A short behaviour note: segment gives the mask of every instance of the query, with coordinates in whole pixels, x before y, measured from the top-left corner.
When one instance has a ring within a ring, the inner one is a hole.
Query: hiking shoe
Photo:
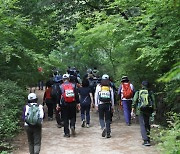
[[[107,134],[106,138],[111,138],[111,135],[109,134]]]
[[[90,127],[89,124],[86,124],[86,127],[89,128]]]
[[[73,127],[71,127],[71,133],[74,137],[76,133],[75,132],[75,128]]]
[[[131,126],[131,124],[129,123],[125,124],[128,126]]]
[[[151,146],[149,141],[144,141],[143,145],[146,146]]]
[[[52,117],[48,117],[48,121],[53,121],[53,118]]]
[[[59,124],[58,125],[57,123],[57,127],[60,128],[63,126]]]
[[[105,137],[106,135],[106,129],[104,128],[102,132],[102,137]]]
[[[85,121],[83,119],[81,126],[81,127],[85,127]]]
[[[70,136],[70,134],[64,134],[64,137],[69,138]]]

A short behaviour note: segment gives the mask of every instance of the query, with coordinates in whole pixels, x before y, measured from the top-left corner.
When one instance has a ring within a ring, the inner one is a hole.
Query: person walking
[[[29,146],[29,153],[32,154],[39,154],[40,152],[41,145],[42,131],[42,124],[44,115],[43,106],[37,103],[38,98],[37,97],[35,93],[30,93],[28,96],[28,102],[25,106],[23,112],[23,116],[24,124],[27,135]]]
[[[81,86],[78,90],[80,99],[80,103],[81,117],[82,122],[81,126],[84,127],[85,127],[85,124],[87,128],[89,128],[90,122],[90,109],[93,104],[93,97],[92,92],[89,86],[89,82],[88,79],[83,79],[82,84],[82,88]]]
[[[118,94],[120,97],[121,102],[123,107],[124,116],[125,120],[127,126],[130,126],[131,124],[131,117],[132,103],[132,99],[133,97],[135,92],[134,87],[130,82],[127,76],[123,76],[121,80],[121,83],[118,90]]]
[[[149,82],[147,81],[143,81],[141,85],[142,87],[142,89],[141,89],[135,93],[135,95],[133,99],[132,110],[132,114],[134,114],[138,115],[140,127],[141,133],[142,138],[144,142],[143,143],[144,146],[150,146],[150,125],[149,121],[150,117],[154,111],[154,114],[157,114],[155,113],[156,109],[155,98],[153,93],[154,92],[150,90],[149,86]]]
[[[56,104],[59,103],[60,99],[60,85],[64,82],[62,81],[62,77],[59,73],[59,75],[56,75],[53,80],[53,83],[51,87],[52,87],[51,95],[54,107],[53,105],[53,107],[55,110],[55,114],[57,125],[58,129],[59,128],[63,127],[63,119],[62,121],[63,117],[63,114],[61,110],[59,109],[60,110],[56,110]]]
[[[52,88],[50,83],[49,85],[48,83],[47,88],[44,93],[43,100],[43,105],[46,104],[48,109],[48,120],[51,121],[53,120],[53,111],[54,103],[52,99],[51,94]]]
[[[76,132],[75,134],[76,115],[76,108],[79,108],[79,98],[77,89],[76,84],[70,82],[69,79],[69,74],[64,74],[63,77],[63,82],[60,87],[61,91],[60,94],[61,98],[60,99],[60,103],[57,103],[56,110],[57,108],[57,110],[61,108],[62,112],[63,112],[64,130],[64,137],[70,137],[70,128],[71,130],[71,135],[75,136]]]
[[[113,110],[114,106],[114,95],[113,90],[110,85],[109,76],[106,74],[105,73],[102,77],[101,83],[96,86],[95,97],[95,106],[99,113],[99,120],[102,131],[102,137],[105,137],[110,138],[111,136],[111,111]]]

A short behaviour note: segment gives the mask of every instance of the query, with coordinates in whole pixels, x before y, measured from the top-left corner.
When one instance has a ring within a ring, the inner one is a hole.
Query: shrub
[[[5,81],[0,80],[0,122],[0,139],[1,137],[0,146],[0,152],[2,152],[5,148],[5,150],[9,148],[10,147],[8,144],[4,144],[13,138],[16,133],[20,130],[19,121],[20,123],[20,116],[21,116],[25,98],[27,95],[25,91],[15,83],[9,80]]]
[[[168,125],[168,127],[157,131],[159,135],[156,134],[156,137],[154,137],[155,141],[158,142],[158,148],[163,152],[161,153],[172,154],[179,154],[180,152],[180,114],[174,113],[170,112],[172,113],[168,113],[168,117],[170,117],[167,119]]]

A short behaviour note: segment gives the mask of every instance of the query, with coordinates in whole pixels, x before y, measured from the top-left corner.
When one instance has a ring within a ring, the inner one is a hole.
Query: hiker
[[[23,112],[23,119],[25,122],[24,124],[28,139],[29,146],[29,150],[30,154],[39,154],[40,152],[41,145],[42,123],[44,115],[43,106],[38,104],[37,101],[37,97],[35,93],[30,93],[28,96],[28,102],[25,106]],[[34,115],[36,116],[33,116]]]
[[[89,128],[90,122],[90,109],[93,104],[93,96],[90,88],[89,87],[89,83],[88,79],[83,79],[82,84],[82,88],[81,86],[78,90],[80,99],[80,103],[81,117],[82,122],[81,126],[83,127],[87,126],[85,127]]]
[[[43,90],[44,85],[44,81],[43,80],[39,80],[38,82],[38,86],[39,90]]]
[[[88,80],[89,82],[89,86],[91,90],[93,97],[94,99],[95,89],[96,91],[96,86],[100,83],[101,79],[93,76],[92,72],[91,72],[85,76]],[[93,100],[93,102],[94,102],[94,101]],[[94,105],[93,104],[93,106],[94,106]]]
[[[110,86],[109,76],[106,74],[105,73],[102,77],[101,83],[96,86],[95,97],[95,106],[99,113],[99,120],[102,131],[102,137],[105,137],[110,138],[111,136],[111,129],[110,125],[111,121],[111,111],[113,110],[114,106],[114,95],[113,90]]]
[[[75,132],[76,114],[76,108],[79,108],[79,98],[76,86],[76,84],[70,82],[69,75],[70,74],[64,74],[63,77],[63,84],[61,84],[60,89],[61,89],[60,96],[61,96],[60,101],[57,105],[56,110],[61,109],[63,112],[64,130],[64,137],[70,137],[70,132],[69,127],[70,125],[71,133],[74,137],[75,136]]]
[[[60,110],[56,110],[56,104],[59,103],[60,99],[60,86],[63,82],[62,77],[61,75],[58,75],[53,78],[53,83],[51,93],[51,95],[54,107],[53,107],[55,110],[55,118],[56,116],[57,127],[60,128],[63,126],[63,122],[62,118],[63,120],[63,115],[61,110],[59,109]]]
[[[123,76],[121,80],[121,85],[120,85],[118,90],[118,94],[120,97],[121,103],[123,107],[124,116],[125,120],[127,126],[130,126],[131,124],[131,115],[132,103],[132,99],[134,95],[135,91],[134,92],[134,87],[130,82],[127,76]]]
[[[156,107],[154,94],[152,93],[154,92],[149,89],[149,82],[147,81],[143,81],[141,85],[142,87],[142,89],[141,89],[135,93],[135,95],[133,99],[132,110],[132,114],[134,114],[138,115],[140,125],[141,133],[142,138],[144,142],[143,143],[144,146],[150,146],[150,126],[149,121],[150,117],[154,111],[154,115],[155,113]]]
[[[99,78],[99,72],[95,66],[92,71],[93,77]]]
[[[48,109],[48,120],[51,121],[53,120],[53,108],[54,106],[53,101],[51,95],[51,93],[52,89],[51,84],[47,84],[47,88],[44,93],[43,100],[43,105],[46,104]]]

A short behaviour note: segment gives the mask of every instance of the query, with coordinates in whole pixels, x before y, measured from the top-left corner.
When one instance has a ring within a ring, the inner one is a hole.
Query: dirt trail
[[[91,111],[91,123],[90,128],[81,128],[80,113],[77,114],[76,133],[76,137],[64,138],[63,135],[63,128],[56,128],[56,120],[50,121],[44,120],[42,134],[42,139],[41,154],[57,154],[61,153],[66,154],[85,154],[83,153],[90,154],[129,154],[156,154],[160,153],[155,149],[155,146],[145,147],[142,144],[142,140],[141,138],[139,125],[134,123],[130,126],[126,126],[124,122],[123,116],[121,115],[120,119],[115,115],[113,118],[113,122],[111,126],[112,128],[112,137],[108,139],[101,137],[101,131],[100,126],[98,120],[98,115],[96,111]],[[28,154],[28,146],[26,134],[24,131],[14,140],[15,149],[13,154]],[[40,101],[42,101],[43,91],[37,91],[36,92]],[[45,106],[45,112],[47,112],[47,108]]]

